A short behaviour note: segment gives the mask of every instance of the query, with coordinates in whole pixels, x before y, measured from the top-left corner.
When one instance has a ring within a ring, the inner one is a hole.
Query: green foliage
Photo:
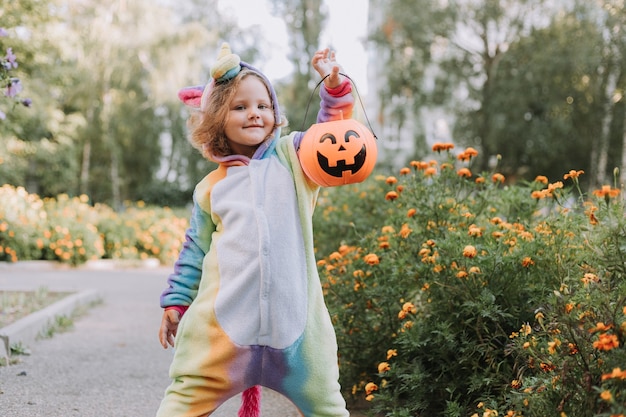
[[[377,178],[369,184],[368,199],[351,197],[344,189],[329,190],[317,212],[316,234],[324,227],[325,213],[334,213],[329,229],[356,219],[365,219],[371,229],[362,224],[359,235],[344,233],[333,239],[342,246],[319,262],[327,302],[336,330],[339,344],[341,385],[352,399],[372,399],[372,411],[387,416],[467,416],[475,412],[521,413],[524,402],[517,385],[520,380],[538,388],[537,376],[520,376],[526,350],[516,351],[513,337],[525,323],[533,322],[539,311],[546,315],[555,291],[580,287],[581,270],[588,265],[599,268],[599,253],[608,255],[605,268],[615,274],[624,269],[618,253],[605,250],[608,241],[618,248],[624,245],[621,233],[601,238],[606,231],[590,224],[594,206],[569,209],[558,204],[575,202],[561,183],[548,184],[543,176],[530,183],[508,186],[500,173],[473,175],[470,170],[473,153],[467,151],[458,156],[471,164],[455,168],[453,156],[436,162],[411,162],[411,168],[402,168],[400,177]],[[592,303],[599,310],[610,310],[614,316],[605,316],[606,323],[615,323],[615,330],[623,323],[624,293],[616,276],[611,291],[599,292]],[[588,396],[597,404],[601,373],[610,372],[624,357],[622,328],[620,346],[613,361],[598,363]],[[576,379],[560,389],[559,401],[568,402],[568,410],[576,410]],[[533,415],[552,415],[559,404],[552,397],[545,401],[546,406]],[[556,376],[536,371],[545,387]],[[368,216],[377,199],[381,216]],[[577,188],[580,171],[567,174]],[[594,350],[590,339],[585,349]],[[587,416],[573,411],[568,416]],[[597,413],[607,408],[595,407]]]
[[[624,415],[626,411],[626,329],[626,270],[624,266],[626,231],[623,200],[605,202],[601,200],[589,204],[587,213],[593,213],[595,225],[590,226],[583,221],[577,228],[580,232],[576,237],[581,247],[577,261],[579,269],[568,275],[561,274],[561,286],[548,296],[533,320],[512,335],[513,343],[511,350],[516,357],[519,365],[510,398],[511,409],[523,411],[524,416],[543,416],[562,412],[566,415],[583,417]]]

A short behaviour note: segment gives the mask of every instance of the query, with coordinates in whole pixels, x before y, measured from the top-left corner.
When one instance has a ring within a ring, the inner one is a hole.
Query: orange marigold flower
[[[421,170],[423,170],[429,167],[429,165],[427,162],[421,161],[413,161],[409,164],[416,169]]]
[[[480,268],[476,266],[473,266],[469,268],[469,273],[474,274],[480,274],[481,272]]]
[[[385,197],[386,200],[391,201],[392,201],[398,198],[399,195],[398,194],[396,191],[388,191]]]
[[[582,279],[581,280],[585,286],[589,285],[591,283],[598,283],[599,281],[599,279],[596,274],[590,273],[585,273]]]
[[[404,320],[406,318],[407,314],[408,313],[402,310],[400,311],[399,311],[398,315],[398,319],[400,320]]]
[[[415,208],[412,208],[407,211],[407,217],[411,218],[411,217],[415,216],[415,215],[417,211]]]
[[[365,276],[365,272],[359,269],[353,272],[353,277],[357,278],[361,278]]]
[[[393,357],[397,356],[398,354],[396,349],[389,349],[387,352],[387,360],[391,359]]]
[[[471,245],[467,245],[463,250],[463,256],[469,258],[473,258],[477,255],[477,251],[475,247]]]
[[[378,372],[380,373],[384,373],[390,370],[390,367],[389,363],[385,362],[381,362],[378,366]]]
[[[407,175],[411,173],[411,172],[410,168],[406,167],[404,167],[399,170],[400,175]]]
[[[399,233],[402,238],[407,238],[410,234],[412,231],[411,227],[410,229],[407,223],[403,224]]]
[[[390,243],[387,241],[383,241],[379,243],[379,248],[383,249],[387,249],[390,248]]]
[[[542,175],[538,175],[534,180],[534,181],[539,183],[548,184],[548,179],[547,177]]]
[[[601,399],[608,402],[612,401],[613,397],[610,391],[606,390],[605,390],[600,393],[600,395]]]
[[[497,183],[503,183],[505,180],[505,178],[503,174],[499,173],[496,173],[492,175],[492,182]]]
[[[551,194],[557,189],[562,189],[564,185],[563,186],[563,182],[559,181],[557,181],[557,182],[549,184],[547,190],[549,191],[547,192]]]
[[[403,185],[399,185],[396,187],[396,191],[399,193],[400,193],[404,190],[404,186]]]
[[[458,159],[462,161],[470,161],[472,157],[476,156],[478,155],[478,151],[472,147],[468,147],[461,153],[457,156]]]
[[[378,256],[377,255],[373,253],[370,253],[364,256],[364,260],[367,264],[371,265],[375,265],[379,264],[380,261]]]
[[[531,257],[524,257],[522,260],[522,266],[526,268],[527,268],[535,264]]]
[[[533,191],[531,194],[531,198],[539,200],[540,199],[542,199],[546,197],[546,193],[542,191]]]
[[[424,175],[428,176],[432,176],[436,174],[437,173],[437,169],[434,167],[429,167],[424,170]]]
[[[405,302],[402,307],[402,311],[406,311],[404,312],[415,314],[417,311],[417,309],[413,303],[409,302]]]
[[[620,189],[615,189],[608,185],[603,185],[601,189],[599,190],[595,190],[594,189],[593,194],[598,197],[604,197],[605,199],[612,198],[616,197],[620,193]]]
[[[475,183],[480,184],[486,183],[485,182],[485,178],[483,177],[478,177],[475,179]]]
[[[611,373],[604,374],[602,375],[602,379],[603,381],[609,379],[626,379],[626,370],[622,371],[620,367],[617,367],[613,369]]]
[[[381,228],[381,232],[386,234],[390,234],[395,232],[395,228],[394,230],[393,226],[384,226]]]
[[[365,389],[366,394],[369,395],[373,392],[377,390],[378,390],[378,386],[374,383],[372,382],[368,382],[370,383],[366,384]]]
[[[548,350],[550,354],[554,354],[555,353],[557,348],[561,345],[561,341],[560,340],[555,338],[555,339],[552,340],[554,341],[548,342]]]
[[[589,329],[589,333],[594,333],[600,331],[605,332],[609,330],[614,326],[610,325],[606,325],[602,322],[597,322],[596,326],[593,328]]]
[[[457,175],[461,177],[470,178],[471,178],[472,174],[470,170],[467,168],[462,168],[457,171]]]
[[[329,255],[329,259],[334,260],[338,260],[342,258],[342,256],[339,252],[335,251]]]
[[[603,350],[608,351],[613,349],[619,347],[619,341],[616,335],[605,333],[599,335],[599,339],[593,342],[593,347],[599,350]]]
[[[577,179],[580,175],[584,174],[584,171],[582,170],[577,170],[579,171],[574,170],[570,170],[567,174],[565,174],[563,178],[566,179],[570,178],[573,180]]]
[[[468,230],[468,234],[469,236],[478,237],[482,236],[482,229],[474,224],[473,224],[469,226]]]
[[[433,145],[432,150],[435,152],[448,151],[454,148],[454,144],[450,143],[442,143],[438,142]]]
[[[470,156],[471,157],[477,156],[478,155],[478,151],[472,147],[467,147],[464,152],[466,154]]]
[[[468,276],[468,272],[462,270],[460,271],[456,274],[457,279],[458,278],[466,278]]]
[[[390,176],[386,178],[386,183],[390,185],[397,183],[397,178],[393,176]]]

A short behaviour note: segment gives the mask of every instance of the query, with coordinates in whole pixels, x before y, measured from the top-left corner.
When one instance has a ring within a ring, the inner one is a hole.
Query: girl
[[[349,415],[339,387],[336,338],[324,301],[313,250],[312,215],[319,187],[304,176],[298,157],[298,147],[304,133],[296,132],[281,138],[279,129],[284,124],[273,87],[260,71],[242,61],[224,44],[211,74],[211,82],[203,89],[195,87],[182,90],[179,95],[185,103],[199,107],[199,112],[190,119],[191,142],[209,159],[220,165],[197,185],[194,194],[194,207],[185,243],[160,302],[164,310],[158,338],[164,347],[177,345],[170,371],[171,381],[157,414],[162,417],[196,417],[209,415],[230,397],[258,385],[272,389],[288,397],[305,417],[337,417]],[[327,49],[316,52],[311,65],[324,79],[318,123],[351,114],[353,103],[350,81],[341,76],[334,54]]]

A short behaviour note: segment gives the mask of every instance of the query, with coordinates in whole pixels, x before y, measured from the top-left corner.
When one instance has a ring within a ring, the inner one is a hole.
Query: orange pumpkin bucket
[[[342,119],[328,122],[313,124],[305,133],[300,143],[299,156],[302,169],[309,179],[320,186],[336,186],[363,182],[372,172],[376,163],[378,151],[375,136],[370,129],[355,119]]]

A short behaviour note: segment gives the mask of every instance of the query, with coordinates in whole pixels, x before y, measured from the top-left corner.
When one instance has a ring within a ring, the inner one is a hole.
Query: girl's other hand
[[[169,343],[169,346],[174,347],[175,336],[176,336],[178,325],[180,321],[180,314],[177,310],[171,309],[164,311],[161,324],[159,331],[159,340],[164,349],[167,349]]]

